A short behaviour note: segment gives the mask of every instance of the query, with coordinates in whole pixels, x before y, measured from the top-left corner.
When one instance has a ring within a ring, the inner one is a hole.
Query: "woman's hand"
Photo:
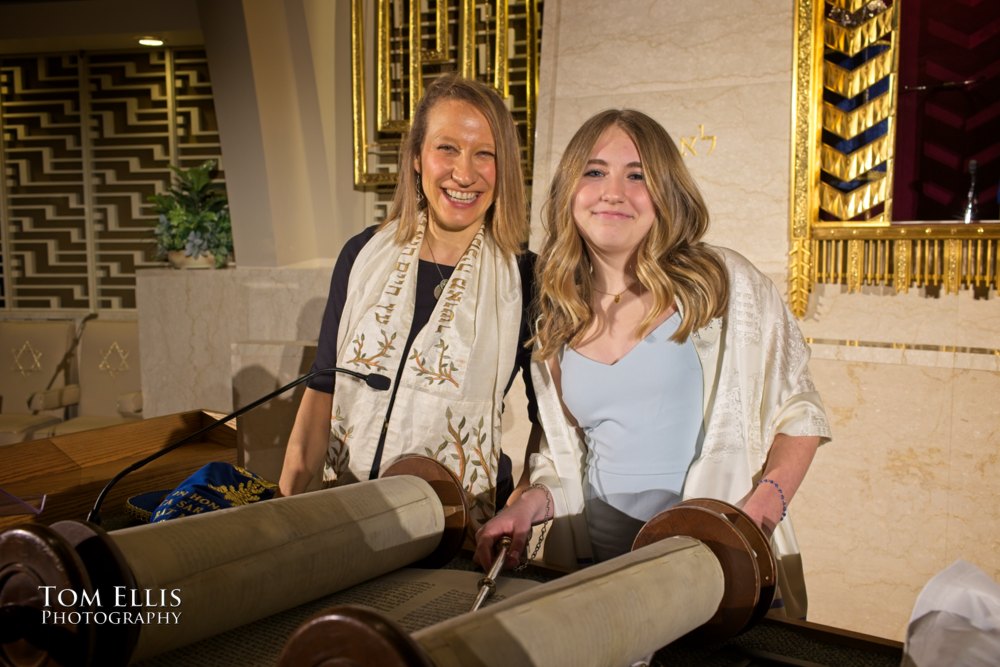
[[[527,548],[533,524],[543,522],[549,518],[546,514],[551,506],[548,496],[549,491],[544,486],[534,486],[524,491],[514,503],[510,504],[479,529],[476,534],[476,549],[473,560],[488,572],[495,558],[495,545],[504,536],[511,536],[511,541],[504,568],[516,568],[527,556]]]

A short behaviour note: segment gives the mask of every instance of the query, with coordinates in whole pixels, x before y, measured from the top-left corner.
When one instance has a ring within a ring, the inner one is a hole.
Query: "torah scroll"
[[[133,659],[137,660],[258,619],[408,565],[432,553],[440,540],[443,527],[443,512],[441,502],[426,481],[412,476],[400,476],[260,503],[159,524],[150,524],[110,534],[132,569],[138,590],[178,590],[183,624],[143,626]]]
[[[465,523],[460,486],[443,496],[440,482],[411,475],[395,476],[110,532],[83,521],[61,521],[50,526],[27,524],[0,533],[0,598],[14,627],[5,629],[0,647],[0,664],[90,664],[111,665],[139,661],[323,597],[400,568],[442,557],[450,522]],[[451,505],[451,497],[459,497],[459,506]]]

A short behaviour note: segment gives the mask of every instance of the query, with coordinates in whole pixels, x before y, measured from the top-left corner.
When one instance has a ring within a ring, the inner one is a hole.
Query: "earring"
[[[424,201],[425,197],[424,193],[422,189],[422,185],[420,177],[420,172],[416,172],[416,197],[418,204],[422,203]]]

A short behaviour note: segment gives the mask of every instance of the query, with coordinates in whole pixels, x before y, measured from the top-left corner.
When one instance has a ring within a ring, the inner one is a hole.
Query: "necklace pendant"
[[[614,303],[618,304],[620,302],[622,294],[620,293],[615,295],[614,296]]]
[[[434,288],[433,292],[435,300],[439,300],[447,284],[448,280],[443,278]]]

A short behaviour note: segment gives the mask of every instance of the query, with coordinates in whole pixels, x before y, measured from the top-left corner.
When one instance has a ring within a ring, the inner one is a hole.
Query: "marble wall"
[[[907,350],[814,344],[813,373],[833,421],[835,441],[821,450],[793,506],[810,590],[810,620],[902,640],[916,596],[926,581],[960,557],[976,565],[995,579],[1000,579],[1000,489],[997,473],[1000,432],[995,417],[1000,378],[995,352],[944,354]]]
[[[813,340],[813,372],[833,422],[834,442],[821,450],[793,506],[810,591],[810,621],[901,640],[917,594],[929,578],[960,557],[1000,580],[1000,433],[996,397],[1000,395],[1000,306],[996,294],[977,302],[968,292],[929,300],[917,289],[901,296],[878,288],[850,294],[835,286],[816,289],[801,328]],[[534,248],[539,245],[538,223],[543,194],[563,147],[580,122],[602,108],[628,106],[644,110],[661,121],[678,142],[686,143],[687,163],[704,192],[714,223],[708,240],[741,251],[784,288],[788,246],[792,37],[792,3],[788,0],[674,0],[633,0],[628,3],[546,0],[532,214]],[[197,408],[223,410],[276,387],[303,366],[302,345],[317,336],[332,260],[271,269],[243,268],[204,272],[150,271],[139,276],[140,322],[144,390],[151,415]],[[505,445],[518,463],[527,427],[515,388],[505,425]],[[330,222],[345,233],[364,223],[349,215]],[[269,431],[265,447],[281,445]]]
[[[275,268],[234,268],[219,270],[182,270],[160,269],[140,271],[137,278],[137,290],[143,375],[144,415],[150,417],[196,409],[206,409],[226,413],[234,410],[233,393],[247,397],[253,387],[241,391],[233,389],[233,378],[241,375],[242,367],[232,365],[235,344],[252,341],[314,341],[318,335],[333,265],[330,260],[316,260],[295,266]],[[264,393],[280,385],[273,383]]]
[[[783,273],[785,265],[789,192],[792,2],[771,0],[740,2],[738,11],[726,0],[667,2],[648,0],[623,5],[592,0],[545,3],[532,211],[533,229],[532,247],[540,246],[539,214],[552,173],[568,140],[585,119],[606,108],[635,108],[656,118],[681,146],[691,172],[701,188],[713,219],[709,240],[736,248],[766,272]]]
[[[1000,382],[1000,351],[996,335],[1000,314],[996,294],[987,300],[974,300],[970,292],[930,299],[917,290],[900,296],[880,290],[851,294],[830,285],[817,289],[801,329],[813,340],[812,372],[832,420],[835,441],[820,452],[793,506],[810,589],[810,620],[901,640],[917,595],[927,580],[959,558],[969,561],[1000,581],[1000,421],[996,419]]]

